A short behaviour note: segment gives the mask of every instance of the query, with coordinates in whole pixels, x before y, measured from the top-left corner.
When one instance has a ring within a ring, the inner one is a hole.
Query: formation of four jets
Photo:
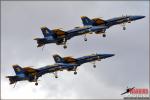
[[[90,34],[94,33],[98,34],[102,34],[103,37],[106,37],[105,31],[109,28],[114,25],[121,24],[123,25],[123,30],[125,30],[126,29],[125,24],[127,23],[131,23],[131,21],[133,21],[144,18],[146,16],[126,16],[118,17],[106,20],[100,19],[102,18],[97,18],[89,19],[88,17],[84,16],[82,16],[81,18],[84,26],[80,27],[76,27],[73,29],[66,31],[61,30],[59,29],[55,29],[51,30],[46,27],[42,27],[41,30],[44,36],[44,38],[37,38],[33,39],[36,40],[38,45],[37,47],[40,47],[50,43],[55,43],[58,45],[64,45],[64,48],[67,48],[67,44],[66,46],[67,40],[68,40],[76,36],[83,35],[84,35],[84,40],[87,41],[86,34]],[[60,71],[66,70],[69,71],[74,71],[74,74],[77,74],[77,67],[81,65],[88,62],[93,62],[93,67],[96,68],[95,61],[99,61],[106,58],[114,56],[114,54],[92,54],[87,56],[79,57],[81,58],[65,57],[60,57],[59,55],[55,54],[53,57],[56,63],[52,65],[49,65],[36,69],[31,66],[25,67],[22,68],[21,66],[17,65],[13,65],[13,68],[16,74],[17,75],[11,76],[6,76],[6,78],[9,78],[10,84],[13,84],[19,81],[23,81],[26,80],[30,82],[35,82],[35,85],[38,85],[38,78],[47,73],[53,73],[56,79],[57,78],[58,78],[57,72]]]

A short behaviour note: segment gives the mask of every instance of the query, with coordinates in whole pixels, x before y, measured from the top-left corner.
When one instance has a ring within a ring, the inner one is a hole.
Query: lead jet
[[[64,31],[60,29],[55,29],[51,30],[46,27],[41,27],[41,30],[44,36],[43,38],[37,38],[33,39],[36,40],[38,45],[37,47],[40,47],[46,45],[44,44],[55,43],[58,45],[64,45],[64,48],[67,48],[67,44],[66,46],[67,40],[68,40],[76,36],[82,35],[86,35],[87,34],[92,32],[90,31],[96,32],[94,31],[102,30],[106,28],[105,26],[94,27],[90,26],[86,26],[82,27],[76,27],[73,29],[66,31]],[[86,41],[86,38],[83,39]]]
[[[94,31],[96,34],[102,34],[103,37],[106,37],[105,30],[106,32],[106,29],[110,28],[110,27],[115,25],[122,24],[123,28],[123,30],[126,30],[126,25],[125,27],[126,23],[131,23],[133,21],[141,19],[145,17],[146,16],[123,16],[110,19],[106,20],[104,20],[101,18],[95,18],[91,19],[86,16],[81,16],[81,19],[84,26],[90,26],[97,27],[98,29],[98,25],[100,27],[106,27],[106,28],[102,30]],[[91,32],[93,32],[92,30]]]
[[[75,66],[72,67],[72,66],[64,68],[65,70],[70,71],[74,71],[75,76],[77,73],[77,68],[81,65],[85,63],[92,62],[93,63],[93,67],[96,68],[96,66],[95,62],[97,61],[101,61],[103,59],[108,58],[114,56],[114,54],[93,54],[81,57],[77,58],[69,57],[71,56],[65,57],[60,57],[60,56],[56,54],[57,55],[53,55],[55,62],[58,63],[73,64],[77,65]]]
[[[18,65],[14,65],[12,66],[16,74],[17,75],[11,76],[6,76],[6,78],[9,78],[10,84],[14,84],[18,82],[19,81],[24,81],[35,82],[35,85],[38,85],[38,81],[39,77],[40,77],[45,74],[48,73],[53,73],[56,79],[57,78],[58,78],[57,72],[60,71],[66,70],[69,71],[74,71],[74,74],[77,74],[77,67],[85,63],[90,62],[94,62],[94,67],[96,67],[95,62],[96,61],[101,61],[99,60],[104,59],[115,55],[113,54],[93,54],[91,55],[78,58],[74,59],[76,58],[68,57],[63,57],[63,58],[56,54],[54,55],[53,56],[53,57],[56,63],[52,65],[49,65],[39,68],[36,69],[31,66],[25,67],[21,67]]]

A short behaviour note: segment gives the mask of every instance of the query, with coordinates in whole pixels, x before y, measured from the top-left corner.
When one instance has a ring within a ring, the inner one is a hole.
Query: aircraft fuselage
[[[75,28],[71,30],[67,31],[66,31],[65,35],[58,37],[54,38],[50,36],[42,38],[38,38],[38,42],[40,42],[37,44],[42,44],[39,46],[43,46],[45,44],[52,43],[56,43],[58,45],[63,45],[65,40],[68,40],[76,36],[77,36],[90,33],[91,31],[94,32],[100,30],[101,27],[97,26],[95,27],[89,26],[85,26],[87,27],[79,28]]]
[[[123,17],[118,17],[107,20],[105,20],[105,25],[108,27],[110,27],[114,25],[125,23],[130,23],[132,21],[138,20],[143,18],[146,16],[121,16]]]

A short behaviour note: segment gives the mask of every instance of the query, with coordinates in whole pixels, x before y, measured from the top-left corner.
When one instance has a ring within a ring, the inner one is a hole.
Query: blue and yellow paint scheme
[[[69,71],[75,71],[74,74],[78,74],[77,73],[76,71],[77,67],[85,63],[92,62],[93,62],[94,66],[93,64],[94,69],[96,67],[95,62],[97,61],[101,61],[103,59],[108,58],[114,56],[114,54],[93,54],[85,56],[79,58],[67,57],[60,57],[60,56],[56,54],[57,55],[53,55],[53,57],[56,63],[63,63],[72,64],[76,64],[77,66],[71,67],[66,67],[65,69]]]
[[[106,29],[95,31],[91,31],[91,32],[95,32],[97,34],[103,34],[103,37],[106,37],[105,31],[112,26],[120,24],[122,24],[123,28],[124,31],[126,29],[125,24],[127,23],[131,23],[133,21],[141,19],[145,17],[146,16],[125,16],[117,17],[106,20],[104,20],[100,18],[95,18],[91,19],[86,16],[81,16],[81,19],[84,26],[88,26],[99,27],[97,26],[102,27],[104,27],[105,25]]]
[[[18,65],[13,65],[13,68],[16,74],[15,76],[6,76],[6,78],[9,78],[10,84],[13,84],[19,81],[24,81],[26,80],[30,82],[36,82],[35,85],[39,85],[38,84],[37,82],[38,78],[47,73],[56,73],[58,71],[62,71],[63,67],[68,67],[77,66],[74,64],[70,64],[56,63],[57,64],[49,65],[36,69],[32,68],[31,66],[25,67],[23,67],[23,68]],[[54,76],[57,78],[57,75]]]
[[[112,26],[119,24],[122,24],[123,26],[123,30],[125,30],[126,29],[125,24],[126,23],[131,23],[131,21],[133,21],[141,19],[145,17],[146,16],[126,16],[118,17],[106,20],[104,20],[101,18],[97,18],[89,19],[89,18],[85,16],[81,16],[82,22],[84,26],[82,27],[76,27],[70,30],[66,31],[64,31],[60,29],[55,29],[51,30],[44,26],[45,27],[41,27],[41,30],[44,36],[43,38],[37,38],[33,39],[36,40],[38,45],[37,47],[40,47],[46,45],[44,44],[55,43],[58,45],[64,45],[64,48],[67,48],[66,41],[76,36],[83,35],[85,35],[84,40],[87,41],[86,34],[90,33],[90,34],[94,32],[94,33],[99,34],[103,34],[103,37],[106,37],[105,31]]]
[[[6,78],[9,78],[10,84],[13,84],[19,81],[24,81],[26,80],[30,82],[35,82],[35,85],[38,85],[38,82],[37,82],[39,78],[40,77],[45,74],[48,73],[53,73],[55,76],[55,78],[58,78],[57,73],[59,71],[67,70],[68,71],[74,71],[74,74],[77,74],[76,69],[77,71],[77,67],[85,63],[99,61],[102,59],[103,59],[114,56],[114,54],[94,54],[86,56],[85,56],[78,58],[68,57],[70,56],[66,57],[60,57],[60,56],[56,54],[54,55],[53,56],[53,57],[56,63],[52,65],[48,65],[40,68],[35,69],[35,68],[32,67],[34,66],[21,67],[18,65],[17,64],[12,66],[16,74],[17,75],[11,76],[6,76]],[[96,67],[95,63],[94,62],[94,67]]]
[[[64,48],[67,48],[66,44],[67,40],[68,40],[76,36],[83,35],[85,35],[91,32],[92,31],[102,30],[106,28],[105,26],[103,27],[97,27],[86,26],[82,27],[76,27],[73,29],[66,31],[64,31],[60,29],[55,29],[51,30],[46,27],[41,27],[41,30],[44,36],[44,38],[37,38],[33,39],[36,40],[38,45],[37,47],[40,47],[46,45],[44,44],[52,43],[56,43],[58,45],[64,45]]]

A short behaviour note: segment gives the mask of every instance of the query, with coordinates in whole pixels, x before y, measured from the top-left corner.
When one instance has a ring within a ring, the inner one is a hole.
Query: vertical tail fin
[[[50,36],[54,37],[55,34],[49,29],[46,27],[41,27],[41,30],[44,36],[45,37]]]
[[[13,65],[13,68],[17,76],[18,75],[24,75],[24,71],[23,68],[22,68],[18,65]]]
[[[85,16],[81,16],[81,19],[84,26],[91,25],[93,25],[93,21],[87,17]]]
[[[55,54],[54,56],[53,54],[53,57],[56,63],[60,63],[64,62],[62,57],[58,56],[60,55]]]

